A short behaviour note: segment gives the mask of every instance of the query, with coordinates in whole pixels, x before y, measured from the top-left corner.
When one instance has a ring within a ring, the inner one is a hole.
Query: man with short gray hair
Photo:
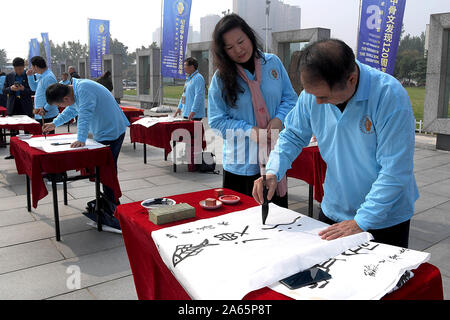
[[[323,199],[318,219],[332,225],[319,233],[323,240],[331,240],[365,231],[372,233],[375,241],[408,248],[410,219],[414,213],[414,204],[418,197],[418,191],[414,175],[415,122],[409,97],[402,85],[392,76],[356,61],[352,48],[336,38],[316,42],[305,48],[300,61],[301,80],[305,90],[301,94],[295,107],[286,117],[285,128],[280,134],[277,144],[271,154],[267,166],[266,186],[269,190],[267,198],[272,198],[278,181],[283,177],[303,148],[309,144],[312,134],[316,137],[321,155],[327,165]],[[253,196],[258,203],[263,203],[263,183],[260,178],[254,183]]]

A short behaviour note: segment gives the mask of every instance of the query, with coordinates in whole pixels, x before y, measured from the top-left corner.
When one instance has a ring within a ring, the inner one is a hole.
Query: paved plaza
[[[1,148],[0,156],[0,299],[92,299],[107,300],[114,299],[137,300],[132,274],[122,236],[107,232],[99,232],[86,224],[91,221],[81,214],[87,202],[95,198],[95,184],[85,180],[68,183],[68,206],[63,206],[62,185],[59,191],[59,204],[62,241],[56,243],[51,191],[30,214],[26,208],[26,178],[17,174],[14,160],[3,160],[9,153],[9,149]],[[415,172],[420,194],[411,223],[410,248],[431,253],[431,263],[440,269],[443,280],[445,300],[450,298],[450,152],[435,150],[435,138],[428,136],[416,135]],[[164,161],[163,149],[147,147],[148,164],[143,164],[143,148],[139,143],[135,151],[130,141],[128,128],[118,163],[119,179],[123,195],[120,202],[127,203],[152,198],[221,187],[222,175],[187,172],[187,165],[179,165],[175,174],[172,169],[172,161]],[[308,186],[304,181],[289,178],[289,208],[307,215]],[[80,269],[81,275],[81,289],[72,289],[70,277],[75,267]],[[67,133],[67,126],[57,128],[57,133]],[[314,217],[318,215],[318,203],[316,203]],[[76,132],[76,127],[72,124],[71,133]]]

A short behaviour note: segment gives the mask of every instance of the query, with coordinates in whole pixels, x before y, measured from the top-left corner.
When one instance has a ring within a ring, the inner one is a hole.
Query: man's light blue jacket
[[[185,84],[184,89],[183,95],[179,102],[178,109],[182,109],[182,113],[183,117],[189,117],[190,112],[194,112],[195,114],[194,118],[205,118],[205,82],[203,77],[197,70],[193,74],[188,77]],[[183,96],[186,102],[183,105]]]
[[[75,103],[64,110],[53,122],[57,126],[63,125],[78,115],[77,126],[77,140],[84,143],[87,138],[89,133],[92,133],[95,141],[111,141],[115,140],[124,133],[129,125],[129,122],[113,96],[104,86],[94,81],[86,79],[79,79],[73,78],[73,87]]]
[[[312,134],[316,137],[321,155],[327,165],[327,169],[324,187],[324,196],[321,208],[327,217],[338,222],[354,219],[360,228],[365,231],[390,227],[409,220],[414,212],[414,204],[418,197],[418,191],[413,171],[414,167],[415,122],[409,97],[405,90],[395,78],[368,66],[357,62],[360,72],[358,89],[345,108],[343,113],[333,104],[317,104],[314,96],[303,91],[294,109],[286,116],[285,127],[281,134],[267,166],[267,172],[276,174],[279,181],[291,165],[303,148],[309,144]]]
[[[56,117],[59,113],[57,106],[53,106],[48,104],[46,98],[46,89],[51,85],[57,82],[56,77],[50,69],[48,69],[40,75],[36,75],[36,81],[34,75],[28,76],[28,82],[30,87],[32,91],[35,91],[34,102],[34,109],[43,108],[46,112],[45,116],[44,114],[44,119],[52,118]],[[36,114],[34,118],[40,120],[42,117]]]

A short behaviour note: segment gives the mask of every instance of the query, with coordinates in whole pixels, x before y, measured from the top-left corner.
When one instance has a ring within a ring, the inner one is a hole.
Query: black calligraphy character
[[[224,233],[216,235],[214,237],[219,239],[221,241],[232,241],[237,239],[238,237],[234,234],[236,233]]]
[[[371,249],[369,246],[370,246],[370,243],[364,243],[366,244],[362,244],[355,249],[350,249],[342,253],[342,255],[347,256],[351,256],[359,254],[367,254],[369,253],[360,252],[361,250],[365,250],[372,251],[376,249],[379,245],[379,244],[374,245]]]
[[[210,244],[208,239],[205,239],[202,243],[196,246],[191,245],[193,244],[179,245],[177,246],[172,258],[173,265],[174,267],[182,261],[189,257],[197,255],[201,252],[202,252],[205,247],[218,245],[220,244]]]
[[[377,273],[378,269],[378,265],[365,265],[364,268],[364,274],[367,276],[375,277]]]
[[[166,237],[171,238],[178,238],[175,236],[170,234],[166,234]]]

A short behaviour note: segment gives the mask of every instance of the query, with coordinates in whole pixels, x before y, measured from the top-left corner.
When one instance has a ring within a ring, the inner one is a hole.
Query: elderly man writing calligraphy
[[[409,98],[405,90],[395,78],[356,61],[352,50],[343,41],[332,39],[314,43],[304,50],[300,63],[301,80],[305,90],[301,94],[296,106],[286,117],[285,128],[281,133],[275,149],[270,155],[267,167],[267,176],[268,198],[271,199],[278,181],[282,178],[303,148],[307,146],[314,133],[322,156],[327,165],[324,193],[319,220],[332,225],[319,233],[322,239],[330,240],[365,231],[372,233],[375,241],[404,247],[408,245],[410,219],[414,212],[414,204],[419,196],[413,171],[413,163],[415,136],[415,122]],[[259,203],[263,203],[263,183],[260,178],[254,183],[253,196]]]

